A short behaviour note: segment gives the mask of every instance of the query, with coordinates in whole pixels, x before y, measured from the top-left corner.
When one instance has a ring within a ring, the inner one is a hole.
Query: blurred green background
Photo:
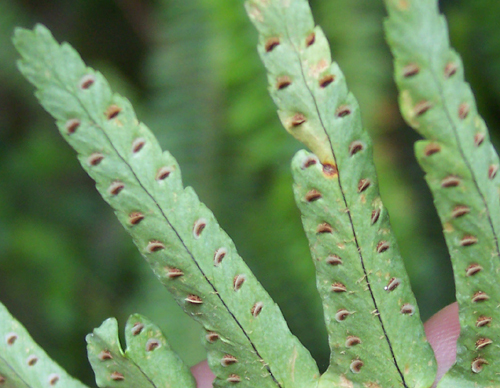
[[[93,386],[93,375],[86,360],[84,336],[109,316],[116,316],[123,325],[129,313],[141,312],[159,324],[184,360],[192,365],[204,358],[198,326],[186,318],[154,277],[79,165],[71,150],[59,136],[51,118],[39,107],[28,84],[15,69],[16,55],[10,42],[14,26],[32,27],[38,21],[50,28],[57,39],[69,41],[89,64],[105,74],[115,89],[132,100],[141,119],[157,134],[164,149],[169,149],[182,165],[185,184],[193,186],[235,241],[243,257],[281,307],[291,329],[311,351],[323,371],[328,363],[328,351],[319,299],[315,289],[314,272],[292,194],[289,164],[292,156],[301,146],[282,129],[268,94],[265,73],[256,53],[256,33],[244,14],[243,0],[0,0],[0,300],[26,326],[40,345],[72,374]],[[389,211],[424,319],[455,299],[450,265],[437,218],[423,176],[413,157],[412,144],[418,137],[405,126],[398,112],[390,58],[381,30],[384,12],[381,0],[312,0],[313,11],[331,41],[334,57],[345,71],[350,87],[360,101],[366,127],[373,136],[382,194]],[[483,0],[451,0],[440,2],[449,19],[452,42],[464,57],[467,77],[477,95],[480,109],[492,129],[494,142],[498,136],[500,85],[500,3]]]

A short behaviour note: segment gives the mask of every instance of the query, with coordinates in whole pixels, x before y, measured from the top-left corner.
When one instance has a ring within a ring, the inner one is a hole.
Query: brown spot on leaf
[[[48,380],[50,385],[54,386],[58,383],[60,379],[59,375],[54,373],[54,374],[49,375]]]
[[[193,235],[195,239],[199,239],[201,235],[207,224],[207,223],[206,219],[202,218],[200,218],[194,223],[193,230]]]
[[[457,64],[453,62],[449,62],[445,67],[444,72],[446,78],[449,78],[456,74],[457,70],[458,70],[458,66]]]
[[[65,126],[67,133],[71,135],[72,134],[76,132],[81,123],[79,119],[73,118],[75,119],[71,119],[66,122]]]
[[[454,207],[451,214],[453,218],[457,218],[467,214],[470,213],[470,209],[468,206],[462,205],[458,205]]]
[[[336,111],[336,115],[338,118],[342,118],[347,116],[351,114],[352,112],[351,107],[348,105],[342,105],[338,107]]]
[[[405,78],[409,78],[419,74],[420,70],[420,67],[416,64],[414,63],[406,65],[403,69],[403,75]]]
[[[415,312],[415,307],[412,305],[408,303],[405,304],[404,303],[400,310],[402,314],[410,315],[410,316],[414,314]]]
[[[165,245],[161,242],[157,240],[153,240],[148,243],[147,248],[148,252],[151,253],[157,252],[162,250],[165,249]]]
[[[483,269],[479,264],[475,263],[470,265],[469,265],[466,270],[466,276],[472,276],[476,274],[482,270]]]
[[[428,111],[433,107],[432,103],[429,101],[421,101],[414,106],[413,112],[416,117],[421,116]]]
[[[216,266],[220,265],[227,253],[227,249],[223,247],[221,247],[215,251],[214,258],[214,265]]]
[[[475,373],[479,373],[482,371],[483,367],[483,365],[487,365],[488,363],[485,359],[481,357],[476,357],[472,362],[471,366],[471,370]]]
[[[132,334],[135,336],[139,335],[142,331],[144,329],[144,325],[140,322],[136,322],[133,326],[131,330]]]
[[[321,88],[325,88],[332,83],[335,79],[335,78],[333,75],[329,74],[324,76],[319,80],[319,84]]]
[[[292,118],[291,123],[292,127],[296,127],[301,125],[306,122],[306,119],[304,115],[300,113],[296,113]]]
[[[313,165],[317,164],[317,159],[313,157],[308,157],[302,164],[302,169],[305,169],[312,166]]]
[[[30,367],[35,365],[38,361],[38,357],[34,355],[30,355],[27,359],[27,365],[30,366]]]
[[[335,319],[339,322],[343,321],[351,314],[348,310],[344,309],[339,309],[335,315]]]
[[[485,138],[485,134],[483,133],[476,133],[474,137],[474,142],[476,146],[479,146],[484,142]]]
[[[226,367],[234,364],[238,362],[237,358],[232,355],[228,354],[226,354],[222,357],[221,361],[221,365],[224,367]]]
[[[377,245],[376,249],[377,253],[382,253],[386,251],[390,248],[390,244],[386,241],[380,241]]]
[[[115,196],[119,194],[124,188],[125,187],[123,183],[119,181],[116,181],[112,183],[108,189],[108,191],[111,195]]]
[[[113,359],[111,352],[108,350],[103,350],[99,353],[98,358],[102,361],[104,361]]]
[[[196,305],[200,305],[204,302],[203,301],[199,296],[193,294],[189,294],[185,299],[185,301],[191,304]]]
[[[167,277],[171,279],[173,279],[184,276],[184,275],[183,271],[177,268],[169,267],[166,268],[167,272]]]
[[[316,233],[320,234],[333,233],[333,229],[331,225],[329,223],[323,222],[325,223],[322,223],[317,226]]]
[[[488,176],[490,180],[494,179],[496,177],[498,170],[499,166],[495,164],[496,165],[490,165],[488,169]]]
[[[140,223],[144,218],[144,216],[142,213],[138,212],[131,212],[129,216],[129,223],[132,225],[136,225]]]
[[[160,342],[159,340],[154,338],[151,338],[147,341],[146,346],[146,351],[148,352],[152,351],[160,346]]]
[[[113,104],[109,106],[106,111],[105,114],[108,120],[110,120],[116,118],[121,111],[123,109],[118,106],[114,104]]]
[[[469,235],[465,235],[460,241],[460,246],[470,246],[475,244],[479,241],[478,240],[475,236]]]
[[[484,348],[491,344],[492,344],[493,341],[491,339],[484,337],[478,339],[475,344],[477,350],[483,349]]]
[[[340,293],[348,291],[345,285],[339,282],[335,282],[337,283],[332,284],[331,289],[332,292]]]
[[[265,51],[269,53],[270,52],[274,50],[280,43],[280,38],[278,37],[270,37],[272,38],[268,38],[265,43]]]
[[[425,147],[424,152],[424,154],[428,157],[435,154],[440,152],[441,151],[441,147],[439,144],[435,143],[430,143]]]
[[[242,381],[241,377],[239,375],[235,374],[230,374],[227,379],[228,382],[233,383],[238,383]]]
[[[318,191],[316,189],[312,189],[306,194],[305,198],[307,202],[313,202],[318,200],[322,198],[322,194]]]
[[[358,193],[362,193],[363,192],[370,187],[371,183],[370,179],[366,178],[365,179],[361,179],[358,183]]]
[[[472,298],[472,302],[475,303],[486,301],[490,299],[490,298],[486,293],[482,291],[479,291],[475,293]]]
[[[401,279],[392,277],[394,278],[391,278],[388,283],[384,288],[385,291],[392,291],[396,289],[401,283]]]
[[[351,347],[356,345],[361,344],[361,340],[359,337],[355,336],[348,336],[346,340],[345,345],[347,347]]]
[[[284,89],[291,85],[292,82],[290,77],[286,75],[285,75],[277,78],[276,87],[279,91],[280,90]]]
[[[341,258],[337,255],[332,254],[328,256],[325,261],[329,264],[333,266],[344,264]]]
[[[459,118],[462,120],[466,119],[468,116],[470,112],[470,105],[467,103],[463,103],[459,105],[458,114]]]
[[[7,345],[11,346],[14,345],[14,344],[18,338],[18,335],[15,333],[8,333],[5,338],[6,338],[6,341]]]
[[[212,331],[208,331],[205,337],[206,338],[208,342],[213,343],[217,341],[220,337],[218,333]]]
[[[371,218],[371,223],[372,225],[376,223],[380,217],[381,211],[380,209],[375,209],[372,211]]]
[[[349,152],[351,156],[352,156],[361,151],[364,149],[364,144],[360,141],[355,141],[351,143],[349,147]]]
[[[442,180],[441,182],[441,186],[444,188],[446,188],[457,187],[461,182],[459,178],[455,176],[451,175]]]
[[[103,154],[99,153],[100,152],[96,152],[92,154],[91,154],[88,159],[88,164],[92,166],[96,166],[99,165],[104,158]]]
[[[235,276],[233,280],[233,287],[234,291],[236,291],[240,290],[246,279],[246,276],[243,274],[238,274],[240,275]]]
[[[331,178],[338,176],[338,170],[336,166],[332,164],[326,163],[323,166],[323,173],[326,177]]]
[[[137,153],[144,147],[145,143],[145,139],[141,138],[139,138],[135,140],[132,145],[132,151],[133,153]]]
[[[167,166],[160,168],[158,171],[155,179],[159,181],[162,180],[166,179],[172,172],[173,171],[171,167],[168,167]]]
[[[125,380],[125,378],[123,374],[117,371],[113,371],[110,376],[113,381],[121,381]]]
[[[354,373],[359,373],[364,364],[361,360],[353,360],[350,365],[350,370]]]
[[[486,316],[482,315],[477,319],[476,324],[477,327],[482,327],[487,325],[491,323],[492,319],[491,317]]]
[[[316,37],[315,33],[313,32],[312,32],[306,37],[305,44],[306,42],[306,47],[310,47],[311,45],[315,43]]]
[[[256,317],[259,315],[263,308],[263,303],[261,302],[256,302],[252,307],[251,312],[252,316]]]
[[[86,90],[90,88],[95,82],[95,76],[90,74],[87,74],[81,78],[79,85],[81,89]]]

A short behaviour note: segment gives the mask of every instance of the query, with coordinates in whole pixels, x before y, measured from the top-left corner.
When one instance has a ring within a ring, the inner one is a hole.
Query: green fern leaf
[[[209,364],[216,375],[215,387],[224,387],[239,381],[241,387],[308,387],[317,384],[318,374],[317,367],[308,352],[289,331],[279,309],[264,290],[238,255],[233,243],[220,228],[211,212],[201,203],[191,188],[183,188],[178,164],[169,153],[163,153],[151,132],[143,125],[139,123],[129,102],[121,96],[113,94],[102,75],[86,67],[76,52],[68,44],[58,45],[45,27],[37,26],[34,31],[16,30],[15,43],[23,58],[19,64],[20,71],[38,88],[36,93],[44,108],[55,117],[61,134],[77,152],[82,166],[96,182],[98,191],[112,207],[157,276],[188,314],[201,323],[206,330],[204,343],[208,351]]]
[[[49,387],[80,388],[86,388],[86,386],[68,375],[62,368],[49,358],[45,352],[34,342],[25,328],[16,320],[12,317],[4,305],[0,303],[0,386],[3,388],[44,388]]]
[[[96,375],[97,384],[100,388],[125,387],[137,388],[142,387],[175,387],[196,388],[196,382],[188,368],[171,348],[159,329],[144,317],[137,314],[131,316],[127,322],[125,331],[127,347],[125,353],[121,348],[118,335],[118,325],[116,319],[111,318],[107,320],[91,334],[87,335],[88,351],[89,359]]]
[[[453,266],[456,286],[456,294],[460,309],[461,334],[457,346],[457,362],[441,381],[438,387],[486,387],[499,386],[498,368],[494,366],[500,359],[500,347],[494,344],[500,343],[500,293],[498,288],[500,264],[499,234],[500,230],[500,205],[498,198],[500,178],[497,174],[499,159],[489,140],[485,124],[478,114],[472,91],[464,79],[462,62],[458,54],[450,48],[446,21],[439,12],[437,0],[408,0],[402,1],[386,0],[389,17],[386,23],[387,37],[395,58],[395,76],[400,92],[401,111],[407,122],[425,138],[415,144],[415,153],[420,164],[426,173],[426,180],[433,194],[436,207],[442,223]]]
[[[430,347],[425,339],[418,311],[396,243],[389,226],[388,217],[378,194],[377,180],[372,160],[371,143],[366,132],[362,130],[358,103],[348,91],[344,77],[337,64],[332,63],[327,41],[320,28],[315,27],[307,2],[302,0],[280,1],[251,1],[247,1],[247,11],[260,33],[259,53],[267,69],[271,94],[279,109],[279,114],[286,129],[313,151],[315,155],[299,152],[292,164],[296,184],[295,191],[297,203],[303,215],[303,222],[317,269],[317,285],[322,297],[331,349],[331,366],[323,378],[323,386],[380,386],[429,387],[434,379],[436,365]]]

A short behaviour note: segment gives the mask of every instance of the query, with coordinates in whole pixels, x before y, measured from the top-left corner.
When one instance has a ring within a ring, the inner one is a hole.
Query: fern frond
[[[204,343],[208,351],[209,363],[217,378],[213,386],[224,387],[239,381],[241,387],[312,387],[317,384],[318,374],[317,367],[307,351],[289,331],[278,307],[264,290],[238,255],[232,242],[220,228],[211,212],[201,203],[191,188],[183,188],[179,168],[174,158],[167,152],[162,153],[156,139],[144,125],[139,123],[129,102],[121,96],[113,94],[102,75],[86,67],[76,52],[68,44],[58,45],[45,27],[37,26],[34,31],[16,30],[15,43],[23,58],[19,63],[20,70],[37,88],[37,97],[48,112],[55,117],[61,134],[77,152],[82,166],[96,182],[98,191],[115,210],[116,214],[157,276],[187,313],[202,324],[206,331]]]
[[[327,41],[321,29],[315,26],[307,1],[302,0],[272,1],[249,0],[246,8],[260,35],[259,52],[268,72],[269,90],[279,109],[279,115],[287,131],[305,144],[315,155],[299,152],[292,163],[296,185],[295,190],[296,200],[303,215],[303,222],[317,269],[317,285],[322,297],[331,349],[331,366],[322,379],[325,387],[329,384],[363,386],[378,385],[382,386],[427,387],[432,384],[436,367],[431,350],[425,339],[416,304],[384,209],[378,193],[376,176],[371,156],[371,143],[367,134],[362,128],[357,100],[348,92],[344,76],[336,63],[332,63]]]
[[[498,195],[500,188],[499,159],[489,139],[486,125],[477,112],[476,104],[470,87],[464,80],[464,69],[459,55],[450,47],[446,22],[439,12],[437,0],[386,0],[389,17],[385,24],[388,40],[395,58],[395,76],[400,92],[400,104],[402,113],[407,122],[426,139],[415,144],[416,157],[426,174],[426,180],[432,192],[437,210],[441,220],[454,271],[461,327],[461,333],[458,343],[456,364],[440,382],[439,387],[491,386],[499,381],[498,370],[493,366],[500,358],[500,348],[494,344],[499,342],[500,314],[498,309],[500,294],[498,289],[500,265],[500,206]]]
[[[47,354],[36,344],[27,331],[20,323],[11,316],[4,305],[0,303],[0,386],[3,388],[42,388],[51,387],[86,388],[86,386],[68,375],[62,368],[49,358]]]
[[[127,347],[124,353],[121,347],[118,334],[118,322],[112,318],[106,320],[102,325],[87,336],[87,347],[89,359],[96,375],[97,385],[102,388],[122,387],[125,380],[128,387],[142,387],[146,388],[169,387],[196,388],[196,382],[188,368],[171,348],[159,329],[147,319],[141,315],[135,314],[128,319],[125,330],[125,335]]]

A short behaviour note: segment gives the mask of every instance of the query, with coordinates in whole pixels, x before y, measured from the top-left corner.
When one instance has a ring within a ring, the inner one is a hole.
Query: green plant
[[[177,163],[168,153],[162,153],[150,132],[138,122],[128,101],[112,93],[103,77],[85,66],[69,45],[58,46],[44,27],[37,27],[34,32],[18,30],[15,42],[23,57],[19,68],[36,87],[41,104],[57,119],[61,133],[77,151],[82,165],[97,182],[98,189],[114,210],[157,275],[188,313],[201,322],[207,331],[204,339],[212,369],[217,376],[215,386],[285,386],[388,386],[427,387],[432,384],[435,365],[430,347],[425,343],[417,309],[379,196],[371,155],[371,143],[361,126],[357,102],[347,90],[343,76],[337,65],[331,63],[325,37],[314,24],[306,1],[247,1],[247,9],[260,34],[259,50],[269,73],[270,88],[286,129],[307,145],[313,153],[299,152],[292,163],[296,196],[317,269],[318,286],[323,302],[332,353],[331,366],[321,378],[313,360],[288,330],[280,312],[237,255],[234,246],[218,226],[212,214],[199,202],[192,190],[182,187]],[[496,229],[498,203],[494,198],[498,162],[462,74],[460,60],[448,47],[446,28],[435,1],[386,1],[389,14],[387,34],[396,59],[396,78],[401,89],[402,110],[405,118],[429,140],[417,144],[417,155],[427,174],[445,230],[454,266],[461,313],[462,334],[457,364],[443,380],[440,386],[498,386],[493,366],[498,357],[495,344],[498,337],[495,284],[497,245]],[[127,351],[123,357],[116,341],[116,324],[109,320],[89,337],[89,357],[96,370],[98,386],[153,386],[167,384],[151,364],[165,361],[179,363],[155,328],[139,316],[133,316],[127,328]],[[3,310],[5,339],[2,375],[5,385],[40,363],[13,348],[29,338]],[[37,386],[42,381],[54,385],[66,378],[62,373],[45,368],[40,376],[34,372],[27,384]],[[188,386],[193,383],[184,367],[168,383]]]

